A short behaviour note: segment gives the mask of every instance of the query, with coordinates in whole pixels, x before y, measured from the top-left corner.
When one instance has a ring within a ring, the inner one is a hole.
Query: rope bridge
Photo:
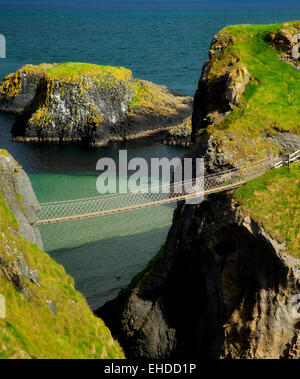
[[[206,175],[201,179],[188,180],[183,182],[164,185],[155,188],[151,188],[151,192],[147,189],[134,192],[100,196],[89,198],[47,203],[40,204],[41,208],[39,214],[39,218],[38,225],[69,221],[99,216],[111,214],[124,211],[132,210],[181,201],[199,198],[203,196],[227,190],[233,189],[253,179],[262,175],[270,169],[280,167],[300,159],[300,149],[294,153],[283,157],[269,158],[242,166],[210,175]]]

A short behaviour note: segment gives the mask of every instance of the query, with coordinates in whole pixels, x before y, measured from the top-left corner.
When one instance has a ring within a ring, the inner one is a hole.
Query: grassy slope
[[[52,78],[57,79],[66,79],[68,78],[74,80],[81,78],[85,76],[97,76],[101,75],[106,74],[112,75],[115,79],[122,80],[130,80],[132,77],[132,72],[126,68],[120,67],[114,67],[83,63],[68,62],[64,63],[57,64],[47,70],[47,75]]]
[[[17,221],[6,205],[0,193],[0,254],[8,260],[16,259],[8,253],[9,246],[25,256],[27,262],[31,268],[38,270],[41,288],[29,282],[25,282],[31,293],[30,302],[20,294],[7,279],[0,277],[0,294],[5,295],[7,306],[7,319],[0,319],[0,358],[113,358],[122,358],[123,354],[118,344],[113,340],[109,331],[101,320],[95,317],[90,310],[83,296],[74,289],[73,279],[65,273],[64,269],[53,261],[47,254],[21,237],[17,237],[14,232],[18,230]],[[56,316],[51,313],[45,300],[52,300],[58,309]]]
[[[254,220],[263,225],[266,231],[274,238],[281,242],[286,242],[287,252],[296,257],[300,258],[300,162],[296,162],[289,167],[283,167],[278,169],[274,169],[262,176],[250,182],[236,190],[235,197],[245,210]]]
[[[291,132],[300,135],[300,72],[280,60],[280,52],[268,42],[268,35],[282,29],[289,30],[296,34],[296,29],[300,29],[300,22],[291,23],[272,25],[240,25],[227,27],[219,33],[233,37],[234,43],[212,58],[212,68],[209,79],[211,81],[225,73],[230,62],[238,62],[246,66],[251,75],[251,79],[239,104],[235,106],[233,112],[214,126],[210,126],[208,130],[223,146],[227,150],[234,153],[235,158],[241,157],[246,158],[251,155],[263,157],[267,148],[278,154],[278,149],[266,141],[265,137],[274,135],[280,132]],[[296,163],[291,166],[270,171],[261,177],[250,182],[238,189],[235,193],[235,197],[247,213],[258,222],[277,240],[286,244],[287,252],[296,257],[300,257],[299,211],[300,191],[299,187],[300,171],[300,164]]]
[[[266,37],[271,33],[283,28],[300,28],[300,22],[286,24],[270,25],[245,25],[231,26],[224,29],[219,33],[230,35],[234,38],[234,43],[212,58],[213,67],[210,74],[210,80],[225,73],[229,63],[235,61],[237,57],[247,68],[251,75],[251,79],[241,100],[232,113],[214,127],[209,127],[209,133],[213,134],[223,145],[229,151],[234,151],[237,157],[251,155],[263,155],[264,148],[272,146],[260,136],[275,134],[279,131],[291,131],[300,135],[300,72],[291,66],[279,60],[280,52],[268,43]]]

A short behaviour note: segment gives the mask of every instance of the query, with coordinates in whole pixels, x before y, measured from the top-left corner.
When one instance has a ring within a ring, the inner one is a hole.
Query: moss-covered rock
[[[191,99],[171,92],[165,87],[156,85],[146,81],[134,79],[129,69],[80,63],[64,63],[51,65],[25,66],[14,74],[8,75],[0,85],[0,110],[12,112],[20,114],[13,128],[13,133],[18,141],[35,141],[70,142],[81,141],[96,146],[103,146],[109,141],[142,137],[180,123],[191,113]]]
[[[191,117],[189,117],[186,119],[180,124],[176,126],[169,129],[165,138],[163,141],[164,144],[172,146],[175,146],[190,147],[191,143],[192,126],[192,122]]]
[[[299,114],[300,82],[300,72],[286,63],[291,61],[292,50],[296,44],[296,38],[300,31],[300,22],[272,25],[247,25],[229,26],[224,29],[213,38],[210,49],[209,60],[205,63],[195,96],[192,129],[193,138],[196,142],[196,154],[204,155],[211,171],[226,168],[230,162],[232,166],[245,159],[259,159],[269,155],[287,151],[291,152],[299,148],[300,121]],[[293,61],[293,66],[299,63],[299,59]],[[282,59],[284,53],[289,59]]]

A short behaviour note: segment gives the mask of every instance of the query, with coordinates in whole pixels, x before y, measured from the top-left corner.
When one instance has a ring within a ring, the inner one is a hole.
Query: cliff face
[[[192,136],[195,142],[194,155],[205,157],[207,169],[210,172],[239,165],[240,161],[263,158],[269,155],[296,151],[300,145],[298,113],[300,91],[299,86],[294,84],[300,80],[299,72],[289,65],[282,57],[291,57],[293,49],[298,45],[295,37],[300,33],[300,22],[276,25],[257,25],[227,27],[214,37],[210,45],[209,59],[204,65],[194,100],[192,131]],[[300,58],[293,63],[299,62]]]
[[[299,163],[290,167],[273,170],[235,191],[210,196],[198,205],[178,204],[165,247],[142,273],[116,299],[99,309],[98,313],[108,324],[130,358],[300,358],[299,318],[295,312],[293,297],[300,293],[299,208]],[[279,45],[270,44],[270,36],[288,28],[293,34],[300,30],[299,22],[281,25],[229,27],[220,32],[212,41],[209,60],[204,66],[195,97],[192,130],[194,144],[190,156],[205,158],[206,172],[213,173],[234,166],[245,160],[253,161],[282,152],[292,152],[300,148],[298,115],[300,91],[298,70],[282,61]]]
[[[0,358],[41,358],[45,359],[58,358],[124,358],[123,352],[102,321],[93,315],[81,294],[74,289],[73,279],[66,274],[63,268],[50,259],[36,244],[41,242],[39,233],[32,224],[36,218],[37,202],[28,178],[16,161],[5,150],[0,150],[0,293],[1,297],[0,310]]]
[[[284,252],[284,247],[271,237],[262,227],[243,212],[236,202],[229,196],[224,195],[209,199],[198,206],[180,206],[176,211],[172,228],[163,252],[154,267],[144,274],[136,287],[119,295],[117,299],[107,304],[98,312],[104,319],[124,348],[128,358],[180,358],[185,359],[214,358],[300,358],[299,318],[293,318],[292,307],[292,297],[300,292],[300,282],[299,259],[293,258]]]
[[[6,203],[13,213],[18,221],[20,234],[27,240],[43,249],[43,246],[39,230],[34,226],[38,218],[39,205],[27,174],[23,171],[21,166],[15,161],[11,155],[4,150],[0,150],[0,192],[2,192],[4,199]]]
[[[13,128],[13,133],[17,141],[24,141],[73,142],[80,141],[95,146],[102,146],[111,141],[130,139],[146,136],[180,123],[191,114],[191,99],[171,92],[165,87],[133,78],[131,71],[127,69],[76,63],[64,63],[66,64],[31,66],[25,66],[16,73],[7,76],[0,85],[0,110],[20,114]]]

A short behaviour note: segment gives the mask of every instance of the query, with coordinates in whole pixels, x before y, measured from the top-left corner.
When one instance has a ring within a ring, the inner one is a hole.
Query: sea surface
[[[172,90],[193,96],[200,76],[202,66],[207,58],[210,41],[214,34],[229,24],[274,23],[300,19],[300,5],[296,3],[257,3],[235,2],[218,6],[214,3],[167,2],[163,3],[130,3],[125,1],[121,3],[75,2],[22,2],[18,1],[4,2],[0,0],[0,33],[7,38],[7,59],[0,59],[0,79],[28,63],[34,64],[73,61],[127,67],[133,71],[134,76],[168,86]],[[172,219],[174,204],[80,221],[40,227],[45,250],[74,277],[77,289],[83,293],[91,307],[95,309],[116,295],[120,289],[127,285],[133,276],[142,269],[165,241]],[[97,195],[96,188],[96,161],[103,156],[117,159],[119,148],[128,149],[129,157],[181,157],[185,154],[185,149],[166,147],[155,139],[122,145],[114,145],[101,149],[90,149],[78,145],[72,146],[25,144],[12,142],[10,131],[15,116],[0,114],[0,147],[8,149],[21,164],[30,176],[35,191],[40,202],[71,199]]]

